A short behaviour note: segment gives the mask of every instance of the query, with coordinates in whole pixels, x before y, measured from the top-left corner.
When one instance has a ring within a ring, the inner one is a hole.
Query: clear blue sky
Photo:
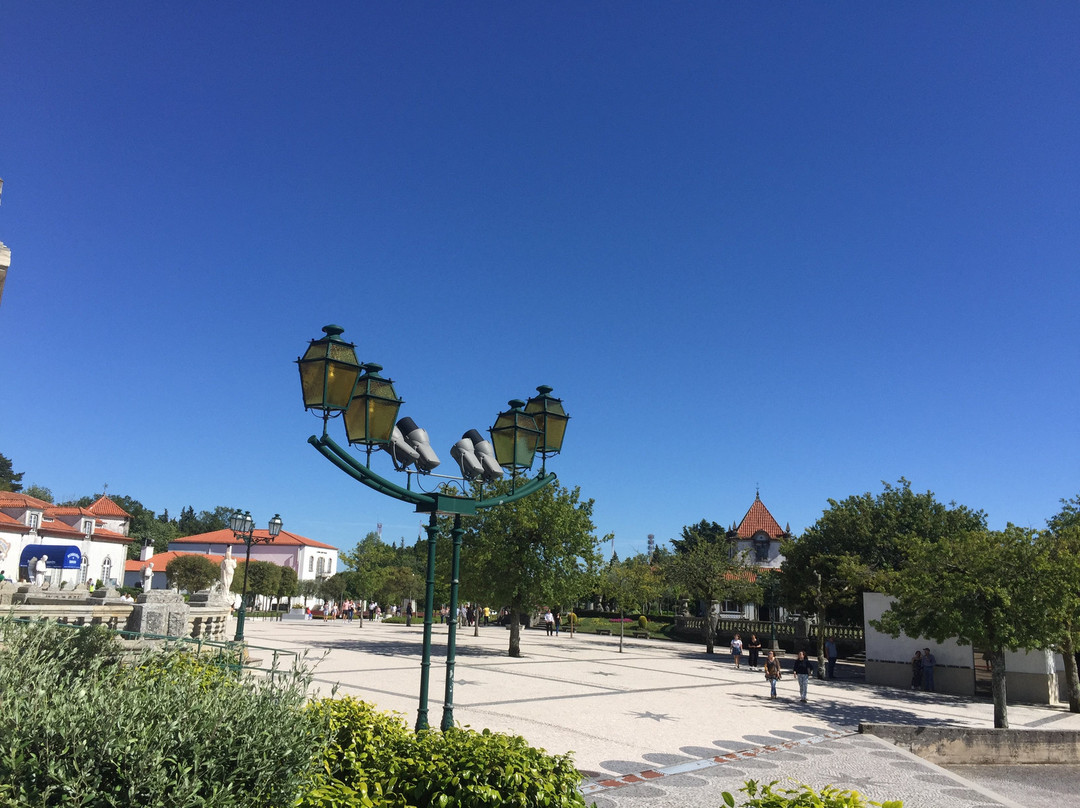
[[[0,9],[0,236],[14,256],[0,309],[0,449],[31,482],[66,498],[107,490],[136,497],[156,512],[227,505],[250,509],[260,524],[279,511],[288,529],[347,548],[382,521],[385,539],[416,538],[420,516],[346,478],[305,443],[320,423],[302,409],[295,360],[326,323],[342,324],[363,361],[379,361],[442,457],[466,428],[487,429],[508,400],[550,383],[572,414],[564,453],[550,467],[596,502],[595,520],[624,556],[704,518],[731,524],[760,496],[779,521],[799,533],[836,500],[906,476],[917,489],[987,511],[991,525],[1040,525],[1080,489],[1080,46],[1078,3],[281,3],[13,3]]]

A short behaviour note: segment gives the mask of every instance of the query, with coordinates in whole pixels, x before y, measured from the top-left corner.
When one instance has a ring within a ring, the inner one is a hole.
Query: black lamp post
[[[237,625],[234,640],[241,643],[244,639],[244,630],[246,611],[246,596],[249,572],[250,556],[252,544],[265,543],[270,543],[280,534],[283,523],[279,515],[275,515],[269,522],[267,536],[255,536],[253,520],[249,512],[241,513],[238,509],[230,518],[230,526],[235,538],[243,540],[246,546],[244,575],[241,603],[237,615]]]
[[[415,506],[416,512],[428,514],[428,551],[423,648],[417,730],[428,729],[428,702],[438,515],[452,515],[452,574],[447,648],[446,681],[442,729],[453,727],[453,684],[457,619],[458,571],[463,532],[461,517],[522,499],[556,480],[544,467],[536,477],[518,486],[516,478],[519,470],[529,469],[538,450],[545,459],[561,450],[567,417],[560,400],[550,396],[551,387],[537,387],[539,395],[527,402],[512,399],[509,410],[500,414],[490,431],[491,445],[475,430],[469,430],[450,452],[461,466],[462,477],[456,479],[464,494],[456,495],[445,487],[431,493],[396,484],[370,469],[372,447],[385,449],[391,456],[394,468],[409,475],[430,473],[440,463],[428,443],[427,433],[408,417],[396,420],[401,403],[390,381],[379,376],[380,365],[357,363],[353,345],[342,340],[340,326],[325,326],[325,339],[313,340],[303,358],[298,359],[305,407],[322,413],[323,436],[311,436],[307,441],[343,472],[376,491]],[[366,463],[356,459],[327,435],[328,419],[342,413],[349,443],[367,446]],[[491,482],[501,476],[503,467],[511,472],[511,493],[483,496],[483,488],[477,483],[466,493],[466,483],[478,481]],[[341,395],[348,386],[350,391],[347,400]],[[406,468],[415,462],[416,470]]]

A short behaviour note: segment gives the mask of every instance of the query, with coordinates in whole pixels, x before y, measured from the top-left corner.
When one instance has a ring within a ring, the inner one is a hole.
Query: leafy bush
[[[566,616],[566,620],[572,625],[576,625],[578,621],[577,615],[573,612],[569,612]]]
[[[208,808],[292,806],[311,776],[312,756],[322,732],[317,716],[302,709],[308,681],[302,670],[278,674],[271,679],[252,679],[176,648],[148,651],[126,664],[119,664],[120,648],[104,628],[70,628],[47,622],[25,623],[0,619],[0,680],[3,684],[3,708],[0,712],[0,805],[9,806],[111,808],[122,806]]]
[[[902,801],[887,801],[883,803],[868,802],[855,790],[840,790],[828,785],[819,792],[807,785],[801,784],[796,788],[776,788],[778,780],[762,786],[754,780],[749,780],[740,790],[749,796],[750,800],[742,804],[741,808],[866,808],[872,806],[879,808],[902,808]],[[735,808],[735,797],[728,792],[723,792],[723,800],[728,808]]]
[[[340,808],[347,805],[369,808],[408,808],[415,806],[450,808],[483,808],[499,806],[568,808],[587,804],[577,788],[581,778],[568,756],[553,756],[527,745],[520,737],[458,727],[444,732],[408,730],[401,717],[375,710],[371,705],[350,698],[325,700],[315,703],[310,710],[329,726],[329,743],[318,767],[319,773],[297,808]]]
[[[638,619],[638,623],[639,629],[643,631],[647,631],[649,626],[648,619],[645,615],[640,615]]]

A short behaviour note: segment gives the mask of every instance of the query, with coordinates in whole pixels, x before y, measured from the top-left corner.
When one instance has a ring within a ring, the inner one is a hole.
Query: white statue
[[[221,575],[220,580],[226,596],[231,590],[231,586],[237,564],[237,562],[232,556],[232,550],[231,545],[226,548],[225,555],[220,565]]]
[[[143,592],[150,592],[152,587],[153,571],[153,562],[149,562],[142,568],[143,588]]]
[[[37,586],[42,586],[44,583],[47,566],[48,554],[44,554],[34,562],[34,581]]]

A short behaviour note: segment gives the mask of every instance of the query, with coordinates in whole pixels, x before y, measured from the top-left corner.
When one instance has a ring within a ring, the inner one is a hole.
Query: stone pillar
[[[189,629],[189,609],[181,594],[164,590],[152,590],[139,595],[128,622],[128,630],[142,633],[155,634],[176,637],[187,637]]]

